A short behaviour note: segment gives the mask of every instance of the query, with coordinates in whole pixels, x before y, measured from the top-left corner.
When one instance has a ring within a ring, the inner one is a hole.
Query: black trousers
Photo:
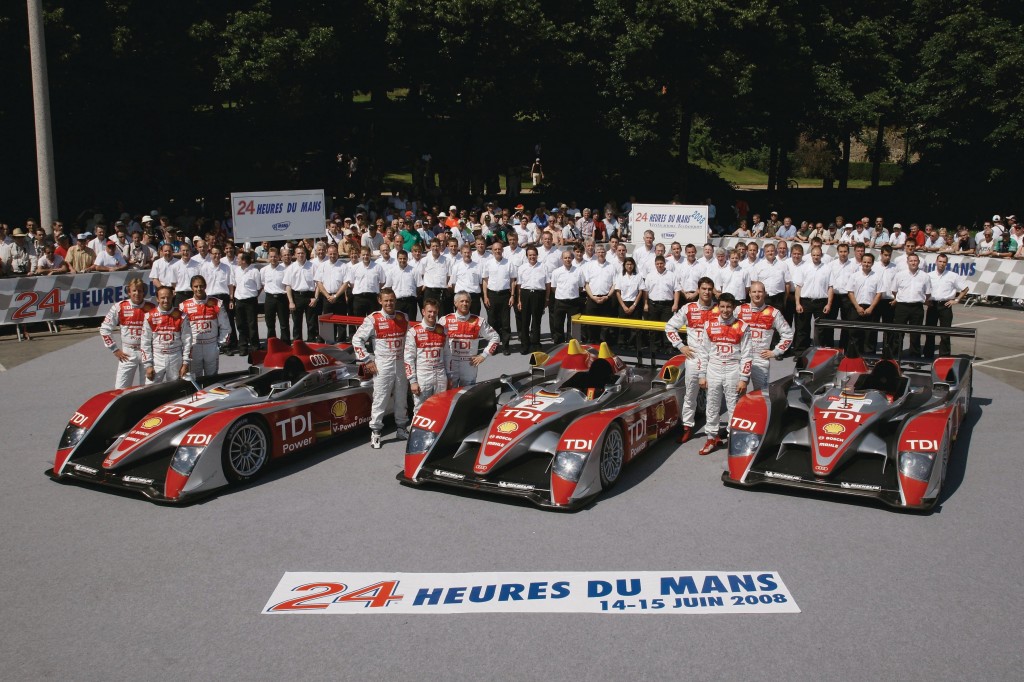
[[[554,299],[551,309],[551,317],[552,323],[551,327],[552,341],[554,344],[565,343],[571,336],[571,328],[567,330],[567,325],[571,327],[571,316],[575,314],[578,303],[578,299],[575,298],[571,299]]]
[[[825,316],[824,309],[828,302],[827,298],[814,299],[802,298],[801,303],[804,313],[796,312],[796,327],[794,333],[793,353],[801,353],[809,348],[812,340],[811,336],[812,320]]]
[[[645,317],[648,320],[662,321],[667,322],[672,316],[672,300],[650,300],[648,304],[648,311]],[[652,347],[663,347],[667,345],[667,338],[663,332],[651,332],[649,336]]]
[[[618,317],[619,303],[614,297],[610,297],[600,304],[587,296],[584,309],[585,314],[590,315],[608,317]],[[592,343],[598,341],[607,341],[609,332],[608,327],[584,326],[583,333],[585,339]]]
[[[853,303],[850,299],[848,293],[836,294],[834,300],[840,319],[844,321],[856,321],[861,318],[857,313]],[[845,349],[849,340],[849,332],[846,330],[841,330],[839,344],[839,348]]]
[[[291,343],[291,336],[289,330],[289,312],[287,294],[265,294],[264,309],[265,322],[267,329],[267,338],[278,337],[286,343]],[[276,330],[280,327],[280,336]]]
[[[766,296],[766,302],[777,309],[785,315],[785,307],[786,295],[785,290],[776,294]]]
[[[895,308],[893,299],[887,299],[883,298],[876,309],[879,322],[890,325],[893,321],[895,313]],[[883,335],[882,348],[883,352],[888,353],[891,348],[895,346],[895,334],[886,331]]]
[[[175,291],[173,301],[173,306],[177,308],[186,300],[193,297],[193,294],[191,290],[186,291]]]
[[[415,321],[417,318],[417,299],[414,295],[410,297],[404,297],[396,299],[396,309],[405,313],[410,321]]]
[[[333,302],[324,299],[324,313],[335,315],[347,315],[349,306],[344,296],[336,298]],[[347,340],[347,325],[333,325],[333,337],[325,340],[336,342]]]
[[[626,345],[632,345],[638,360],[641,359],[643,338],[646,335],[641,332],[634,330],[628,330],[622,329],[620,335]],[[637,305],[631,313],[627,313],[619,306],[617,318],[623,319],[642,320],[642,305]],[[624,301],[627,308],[633,305],[634,301]]]
[[[511,337],[510,309],[509,305],[510,297],[510,290],[499,291],[487,290],[489,306],[487,310],[488,316],[488,322],[498,333],[502,343],[507,348]]]
[[[948,328],[952,326],[953,308],[947,306],[945,301],[931,301],[927,307],[925,317],[925,326],[931,326]],[[924,345],[924,357],[929,360],[934,354],[935,348],[935,335],[927,334]],[[951,345],[949,336],[940,336],[939,345],[939,356],[951,356]]]
[[[379,308],[378,295],[373,293],[362,293],[355,294],[352,300],[352,316],[365,317],[376,311]]]
[[[292,291],[292,299],[296,308],[291,312],[292,328],[292,340],[302,340],[302,321],[305,317],[306,327],[306,341],[315,340],[319,335],[318,322],[315,308],[310,306],[314,293],[310,291]]]
[[[893,322],[897,324],[921,325],[924,320],[924,307],[922,303],[899,303],[895,304],[895,311]],[[908,353],[912,356],[920,356],[922,351],[920,335],[916,334],[910,334]],[[891,349],[893,358],[898,358],[902,352],[903,342],[903,334],[896,333],[894,337],[894,345]]]
[[[423,300],[430,298],[437,300],[439,304],[438,318],[452,312],[448,293],[446,288],[437,288],[425,287],[423,293]]]
[[[522,308],[523,328],[518,332],[523,346],[540,346],[541,325],[546,304],[546,290],[540,289],[536,290],[521,290],[520,297]]]
[[[212,296],[221,301],[222,307],[226,312],[228,316],[231,335],[226,346],[233,347],[237,345],[237,336],[235,322],[235,309],[230,305],[231,299],[230,294],[216,294]]]
[[[257,297],[235,300],[235,308],[239,337],[238,348],[240,353],[247,353],[258,348],[259,342],[257,319],[258,302]]]
[[[870,331],[850,330],[848,346],[844,346],[847,350],[847,354],[850,355],[849,346],[856,350],[858,354],[862,356],[866,354],[875,352],[876,341],[878,333],[874,331]],[[866,323],[873,323],[879,321],[879,312],[882,303],[869,314],[863,318],[856,313],[856,307],[853,308],[854,319]],[[861,307],[867,308],[867,305]]]

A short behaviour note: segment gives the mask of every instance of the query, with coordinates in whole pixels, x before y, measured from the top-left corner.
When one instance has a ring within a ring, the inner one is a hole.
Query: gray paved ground
[[[301,458],[256,484],[183,509],[159,507],[140,499],[51,482],[43,475],[66,419],[82,400],[112,382],[112,360],[92,333],[74,346],[19,363],[0,374],[6,473],[0,481],[5,615],[0,623],[0,666],[6,679],[322,679],[327,680],[638,679],[1019,679],[1024,660],[1020,611],[1024,608],[1022,486],[1016,428],[1023,393],[984,371],[975,378],[975,402],[955,453],[946,499],[932,516],[901,514],[870,505],[800,495],[727,489],[718,481],[723,454],[698,458],[696,444],[661,443],[626,472],[617,490],[578,514],[561,514],[478,496],[404,488],[393,479],[402,464],[402,449],[392,440],[380,451],[369,450],[361,433],[348,444]],[[393,571],[779,570],[803,612],[799,614],[750,616],[514,615],[345,617],[263,616],[259,612],[285,571]],[[482,378],[516,369],[523,360],[517,355],[485,362]],[[990,359],[1021,351],[992,347]]]

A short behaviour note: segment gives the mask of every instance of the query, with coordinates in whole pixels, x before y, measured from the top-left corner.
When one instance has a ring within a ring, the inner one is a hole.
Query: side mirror
[[[270,390],[268,397],[275,395],[277,393],[285,391],[293,385],[289,382],[279,382],[271,385]]]

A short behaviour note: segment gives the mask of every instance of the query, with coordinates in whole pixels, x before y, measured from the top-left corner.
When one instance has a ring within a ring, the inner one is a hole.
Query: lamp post
[[[56,187],[52,140],[45,39],[41,0],[27,0],[29,38],[36,140],[37,171],[40,215],[40,223],[48,234],[52,234],[52,225],[57,215]]]

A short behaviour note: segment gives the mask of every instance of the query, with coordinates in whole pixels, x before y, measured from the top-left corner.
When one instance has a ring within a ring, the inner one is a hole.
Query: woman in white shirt
[[[642,319],[645,293],[642,288],[643,278],[638,274],[635,260],[631,257],[626,257],[623,263],[622,274],[616,276],[613,286],[620,310],[619,317],[629,319]],[[641,339],[643,335],[636,331],[629,332],[621,329],[619,337],[620,344],[630,344],[635,347],[638,363],[641,357]]]

